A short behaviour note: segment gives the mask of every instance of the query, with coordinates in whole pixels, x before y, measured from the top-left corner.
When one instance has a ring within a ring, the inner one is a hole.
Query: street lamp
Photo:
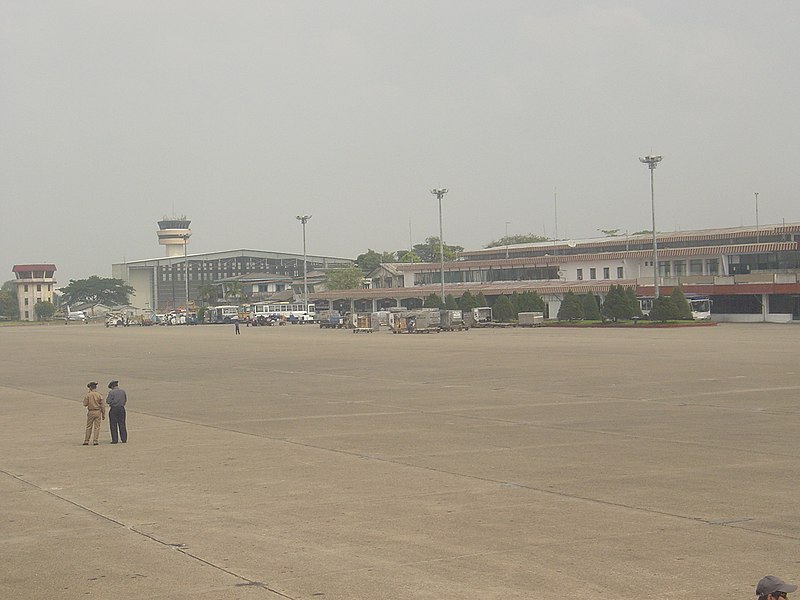
[[[650,171],[651,195],[652,229],[653,256],[654,270],[654,299],[659,298],[659,269],[658,254],[655,219],[654,196],[654,171],[658,163],[661,162],[663,157],[660,155],[649,155],[639,159],[641,163],[647,164]]]
[[[509,257],[509,248],[508,229],[508,225],[511,223],[507,221],[505,223],[505,258],[508,259]]]
[[[181,236],[184,242],[184,271],[185,287],[186,305],[186,309],[187,315],[189,308],[189,278],[187,252],[187,245],[190,234],[182,234]]]
[[[759,219],[758,200],[759,192],[755,192],[755,214],[756,228],[757,244],[760,240],[759,223]]]
[[[439,215],[440,243],[440,273],[441,295],[441,301],[443,305],[445,301],[444,290],[444,266],[443,243],[442,212],[442,197],[449,191],[444,188],[436,188],[429,191],[438,198]]]
[[[304,267],[303,271],[304,287],[304,306],[306,314],[308,313],[308,302],[307,279],[307,268],[306,245],[306,224],[311,217],[311,215],[299,215],[295,217],[302,223],[303,243],[303,253],[304,259],[303,263]]]

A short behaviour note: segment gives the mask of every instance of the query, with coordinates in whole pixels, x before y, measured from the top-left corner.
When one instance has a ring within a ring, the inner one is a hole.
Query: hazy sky
[[[431,187],[449,187],[444,203],[444,240],[475,249],[508,233],[554,234],[554,187],[557,191],[559,238],[593,237],[599,229],[641,230],[650,228],[649,175],[637,158],[652,152],[665,156],[656,174],[656,224],[660,231],[755,224],[755,192],[759,192],[760,223],[800,221],[797,197],[800,88],[800,4],[795,0],[659,1],[354,1],[0,0],[0,191],[3,201],[0,241],[0,281],[12,278],[12,264],[37,261],[56,262],[59,283],[93,274],[110,276],[110,263],[161,256],[155,222],[167,214],[187,215],[192,221],[191,252],[247,248],[301,253],[303,236],[296,215],[308,213],[308,253],[352,257],[369,249],[396,250],[438,234],[438,211]]]

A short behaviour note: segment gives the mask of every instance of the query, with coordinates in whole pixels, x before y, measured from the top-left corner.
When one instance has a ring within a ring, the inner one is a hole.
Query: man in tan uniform
[[[105,419],[105,410],[102,395],[97,390],[97,382],[91,382],[87,385],[88,391],[84,398],[83,403],[87,408],[87,421],[83,445],[89,445],[90,437],[92,437],[92,445],[98,445],[98,441],[100,428],[100,422]]]

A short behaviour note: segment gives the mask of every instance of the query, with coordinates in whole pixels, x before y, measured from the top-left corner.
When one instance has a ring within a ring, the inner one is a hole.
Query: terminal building
[[[129,299],[130,305],[143,310],[167,311],[187,306],[191,303],[200,304],[201,288],[208,285],[221,287],[224,282],[239,281],[251,297],[260,293],[269,294],[291,287],[291,281],[303,277],[303,254],[299,254],[242,249],[189,254],[187,248],[192,232],[190,228],[191,221],[184,217],[159,220],[158,240],[166,249],[166,255],[162,257],[112,264],[112,277],[122,280],[135,290]],[[353,265],[353,260],[325,256],[307,255],[307,271]]]
[[[660,294],[669,294],[676,285],[686,293],[712,299],[712,319],[719,321],[759,322],[800,322],[800,224],[789,224],[657,233],[658,281]],[[637,296],[645,299],[654,297],[656,276],[652,234],[577,240],[560,240],[465,251],[455,260],[444,264],[444,292],[458,298],[468,289],[473,295],[482,292],[490,301],[500,295],[529,290],[537,292],[546,302],[546,318],[555,318],[564,295],[570,290],[577,294],[591,293],[603,299],[612,284],[635,289]],[[369,275],[370,289],[318,292],[310,294],[311,300],[357,310],[376,310],[393,306],[418,306],[430,294],[440,294],[441,264],[437,263],[383,263]]]

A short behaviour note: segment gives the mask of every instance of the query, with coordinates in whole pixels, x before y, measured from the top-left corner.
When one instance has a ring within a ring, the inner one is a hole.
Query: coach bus
[[[262,305],[266,308],[266,314],[273,316],[277,316],[280,320],[285,321],[301,323],[311,323],[316,322],[316,317],[315,306],[312,304],[308,304],[308,311],[303,303],[279,302],[281,303],[270,303]],[[262,306],[258,309],[263,311]]]
[[[215,324],[224,323],[232,323],[234,320],[239,318],[239,307],[234,305],[223,305],[219,306],[206,308],[205,319],[206,322]]]

